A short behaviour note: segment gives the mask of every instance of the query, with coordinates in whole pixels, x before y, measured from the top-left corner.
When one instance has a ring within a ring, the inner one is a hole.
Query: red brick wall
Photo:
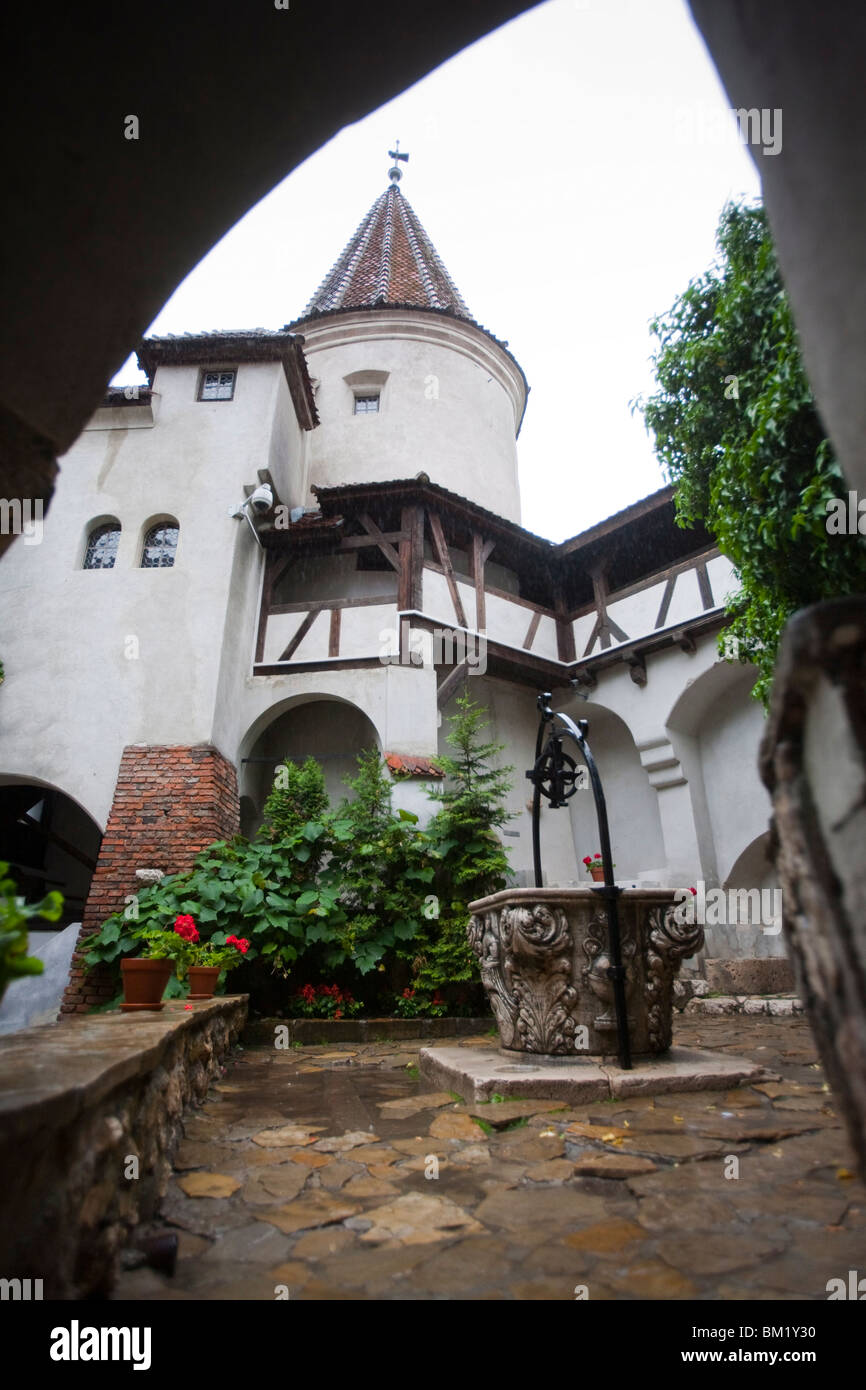
[[[60,1016],[85,1012],[95,1003],[103,1002],[116,992],[109,972],[102,966],[88,973],[82,961],[87,939],[109,915],[125,906],[124,898],[142,887],[135,875],[137,869],[158,868],[169,874],[189,868],[196,854],[209,843],[239,833],[239,803],[235,769],[214,746],[155,746],[131,745],[123,751],[114,798],[91,886]]]

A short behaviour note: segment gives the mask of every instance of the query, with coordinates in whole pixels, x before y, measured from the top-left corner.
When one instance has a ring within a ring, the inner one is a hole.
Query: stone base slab
[[[786,958],[780,957],[731,959],[707,958],[705,962],[705,977],[710,990],[724,995],[745,996],[776,995],[789,994],[794,991],[795,985],[792,963]]]
[[[604,1060],[577,1059],[535,1060],[528,1054],[523,1062],[497,1049],[440,1046],[421,1049],[419,1063],[421,1074],[438,1089],[453,1091],[468,1100],[488,1100],[493,1095],[560,1100],[569,1104],[616,1098],[636,1094],[658,1094],[683,1091],[725,1090],[766,1077],[765,1068],[746,1059],[700,1050],[674,1047],[663,1056],[636,1060],[630,1072]]]
[[[767,1015],[773,1017],[789,1017],[804,1013],[804,1005],[795,995],[775,996],[748,996],[718,995],[710,997],[693,997],[685,1007],[684,1013],[716,1017],[739,1014],[752,1015]]]

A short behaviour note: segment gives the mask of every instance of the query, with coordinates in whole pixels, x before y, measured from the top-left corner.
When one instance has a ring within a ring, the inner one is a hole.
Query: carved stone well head
[[[480,964],[482,981],[497,1022],[502,1048],[510,1052],[561,1057],[613,1056],[617,1050],[617,1024],[607,948],[607,915],[604,901],[589,886],[570,889],[508,889],[472,903],[467,936]],[[671,1046],[673,986],[681,960],[696,953],[703,943],[703,927],[685,921],[683,908],[669,889],[624,889],[617,899],[631,1050],[636,1056],[662,1053]]]

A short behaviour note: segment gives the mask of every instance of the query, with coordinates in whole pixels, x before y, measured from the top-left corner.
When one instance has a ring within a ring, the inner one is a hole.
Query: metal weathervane
[[[407,163],[410,157],[408,153],[401,153],[399,147],[399,139],[395,143],[395,150],[388,151],[389,157],[395,162],[389,172],[389,177],[393,185],[396,186],[402,177],[402,171],[399,166],[401,161]]]
[[[572,721],[567,715],[551,710],[551,692],[538,695],[537,704],[541,717],[536,743],[534,767],[525,774],[533,784],[532,834],[535,884],[538,889],[543,887],[540,844],[540,813],[542,796],[546,797],[550,808],[564,807],[571,796],[586,783],[583,775],[588,772],[595,803],[604,872],[604,884],[592,887],[591,891],[605,900],[608,926],[608,951],[611,964],[607,972],[613,986],[620,1067],[624,1070],[632,1069],[625,988],[625,970],[623,966],[617,902],[622,890],[614,884],[606,803],[598,772],[587,740],[588,720]],[[563,749],[564,737],[572,738],[586,759],[586,767],[578,768],[575,762]]]

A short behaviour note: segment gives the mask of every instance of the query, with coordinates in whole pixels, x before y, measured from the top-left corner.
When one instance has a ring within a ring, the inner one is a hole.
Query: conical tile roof
[[[396,185],[392,184],[374,203],[337,261],[308,304],[299,322],[325,313],[356,308],[371,308],[387,305],[440,310],[474,322],[470,312],[413,209]]]

